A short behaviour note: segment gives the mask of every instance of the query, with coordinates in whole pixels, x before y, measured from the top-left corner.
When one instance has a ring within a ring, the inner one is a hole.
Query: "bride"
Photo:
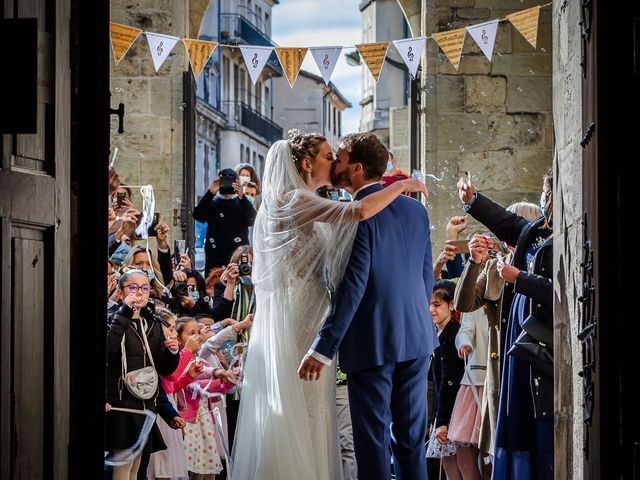
[[[278,141],[268,151],[263,181],[262,203],[254,225],[254,267],[252,276],[255,286],[257,307],[246,359],[240,409],[234,443],[230,473],[233,480],[322,480],[343,478],[335,412],[335,375],[325,375],[317,382],[301,382],[296,372],[299,362],[307,352],[328,312],[330,304],[330,291],[337,286],[346,267],[358,222],[377,214],[403,192],[427,192],[423,183],[414,179],[400,181],[359,201],[344,203],[321,198],[315,192],[317,188],[330,184],[334,158],[332,150],[324,137],[313,134],[299,134],[287,141]]]

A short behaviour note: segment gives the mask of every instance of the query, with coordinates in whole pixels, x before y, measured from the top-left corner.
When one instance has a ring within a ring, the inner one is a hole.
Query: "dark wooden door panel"
[[[44,377],[45,365],[50,359],[44,359],[44,353],[50,350],[44,343],[52,341],[51,336],[45,340],[47,311],[51,311],[51,305],[44,305],[42,293],[47,285],[45,280],[46,250],[51,250],[44,244],[44,231],[27,228],[13,227],[12,232],[12,329],[12,397],[10,401],[13,408],[12,421],[12,478],[21,479],[44,478],[44,454],[45,430],[50,432],[52,419],[51,414],[45,414],[50,403],[44,400],[51,395],[45,395],[44,386],[49,383]]]
[[[56,48],[56,33],[55,28],[56,2],[52,0],[29,0],[17,2],[17,10],[8,4],[14,2],[5,2],[5,18],[36,18],[38,22],[38,35],[37,116],[37,133],[31,134],[6,135],[3,142],[4,164],[44,173],[54,174],[55,156],[55,118],[56,60],[55,56]]]
[[[71,214],[70,205],[70,94],[71,90],[69,57],[70,37],[70,0],[34,0],[0,1],[0,14],[7,18],[37,18],[37,134],[4,134],[0,139],[0,480],[63,479],[68,478],[69,424],[69,288]],[[0,75],[19,75],[19,72],[0,71]]]

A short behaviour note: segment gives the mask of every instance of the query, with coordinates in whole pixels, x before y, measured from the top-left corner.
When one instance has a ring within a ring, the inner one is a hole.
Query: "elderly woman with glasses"
[[[105,434],[106,448],[113,454],[117,455],[131,448],[136,442],[145,420],[144,410],[156,411],[156,399],[159,393],[159,382],[158,375],[171,375],[178,366],[179,357],[176,353],[179,347],[175,337],[165,338],[161,323],[154,315],[154,305],[149,302],[151,287],[148,276],[142,270],[128,270],[120,278],[118,284],[122,299],[120,308],[111,316],[108,326],[107,343],[107,372],[106,401],[111,407],[106,417]],[[139,451],[129,463],[114,468],[112,480],[135,480],[140,463]],[[142,450],[152,452],[167,448],[155,423]]]

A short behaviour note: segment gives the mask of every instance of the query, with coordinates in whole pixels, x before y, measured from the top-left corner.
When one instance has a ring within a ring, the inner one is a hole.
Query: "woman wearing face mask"
[[[161,283],[164,284],[162,275],[160,271],[160,267],[154,258],[150,249],[149,251],[143,246],[137,246],[132,248],[122,263],[122,269],[132,268],[141,270],[146,273],[150,281],[152,291],[151,296],[156,299],[163,299],[163,289]]]
[[[239,164],[234,169],[238,175],[238,179],[242,187],[250,182],[256,184],[258,191],[258,195],[260,192],[260,181],[255,171],[251,165],[247,164]]]
[[[245,275],[241,275],[239,265],[243,258],[247,259],[250,270],[253,263],[253,251],[250,246],[244,245],[235,250],[226,269],[217,283],[214,288],[214,295],[212,309],[213,318],[217,321],[221,321],[227,318],[232,318],[238,321],[242,321],[250,311],[253,294],[253,288],[251,274]]]
[[[186,277],[185,282],[187,286],[187,290],[186,295],[180,295],[181,292],[177,291],[176,282],[171,289],[171,298],[169,301],[169,309],[177,315],[194,317],[197,315],[211,312],[211,308],[209,303],[210,299],[207,294],[205,283],[203,277],[195,270],[191,269],[187,269],[182,271]]]
[[[173,373],[178,365],[178,355],[172,352],[178,345],[176,338],[166,339],[160,324],[154,318],[152,304],[148,306],[151,288],[147,274],[138,270],[130,270],[122,275],[117,285],[124,299],[118,311],[110,318],[107,336],[107,371],[106,400],[112,407],[106,418],[105,433],[105,445],[109,451],[116,454],[134,445],[145,420],[144,409],[156,413],[156,398],[158,394],[157,374],[166,375]],[[139,454],[132,463],[114,468],[113,480],[132,480],[136,478],[140,462]],[[153,452],[165,449],[166,446],[155,423],[143,450]],[[141,381],[129,383],[125,380],[126,374],[137,370],[144,371],[144,375],[138,374],[138,380],[145,377],[148,381],[141,385]],[[153,375],[156,379],[154,392],[150,392],[153,388]],[[129,410],[135,410],[141,413],[135,413]]]

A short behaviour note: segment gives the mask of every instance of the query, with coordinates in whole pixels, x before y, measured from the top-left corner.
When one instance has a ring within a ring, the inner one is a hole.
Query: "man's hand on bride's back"
[[[428,199],[429,193],[426,186],[423,181],[415,178],[409,178],[395,182],[401,184],[404,188],[404,193],[418,193],[416,192],[423,193]]]
[[[321,372],[325,366],[324,364],[309,355],[305,355],[298,369],[298,374],[300,379],[306,381],[315,380],[319,380]]]

